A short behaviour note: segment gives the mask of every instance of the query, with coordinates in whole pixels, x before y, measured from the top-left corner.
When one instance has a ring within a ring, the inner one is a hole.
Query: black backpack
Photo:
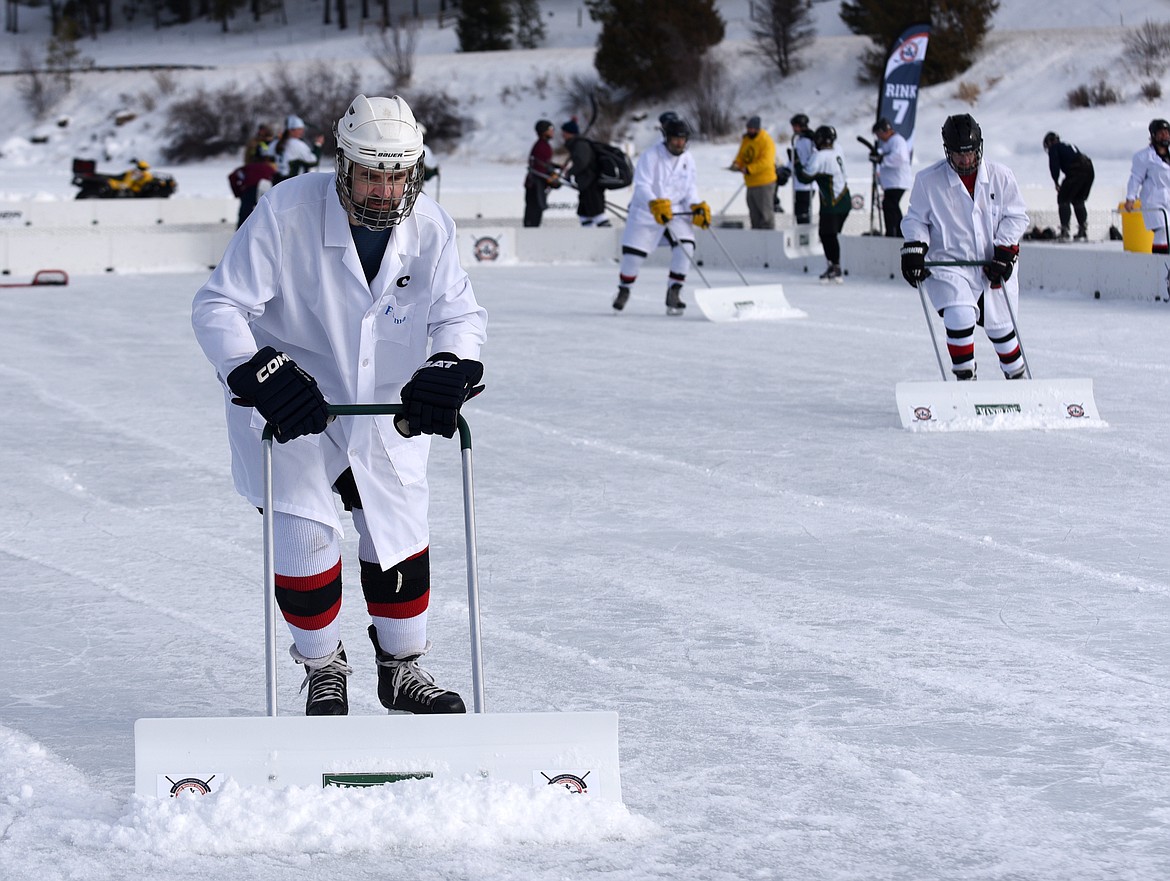
[[[590,141],[594,153],[597,175],[597,183],[603,190],[620,189],[631,185],[633,181],[634,171],[633,163],[628,155],[618,147],[597,141]]]

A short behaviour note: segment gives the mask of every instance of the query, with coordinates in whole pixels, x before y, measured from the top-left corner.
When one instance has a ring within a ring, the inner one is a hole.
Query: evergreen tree
[[[725,30],[724,22],[716,10],[714,0],[585,0],[592,19],[602,25],[594,66],[604,82],[614,87],[631,91],[641,98],[653,98],[668,95],[681,87],[695,85],[701,66],[700,61],[710,47],[722,41]]]
[[[541,16],[541,12],[538,0],[513,0],[515,25],[514,32],[516,42],[519,47],[529,49],[538,48],[546,38],[546,31]]]
[[[782,76],[786,77],[801,67],[795,55],[809,43],[814,31],[811,22],[811,0],[763,0],[752,19],[752,35],[755,42],[755,51],[773,64]]]
[[[990,27],[992,17],[999,7],[999,0],[846,0],[841,5],[840,19],[855,33],[870,36],[876,46],[862,57],[864,81],[878,82],[884,70],[888,48],[906,26],[921,21],[929,21],[933,27],[922,74],[922,85],[948,81],[971,66]]]
[[[459,14],[456,27],[460,51],[466,52],[507,50],[511,48],[512,18],[512,5],[510,0],[461,0]]]

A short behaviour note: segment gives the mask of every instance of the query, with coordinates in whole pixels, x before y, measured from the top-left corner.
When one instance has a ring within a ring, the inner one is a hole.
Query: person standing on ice
[[[874,164],[883,193],[882,208],[886,237],[901,237],[900,226],[902,217],[901,200],[913,181],[911,150],[905,138],[895,130],[891,122],[882,116],[871,129],[877,140],[869,157],[870,162]]]
[[[1170,211],[1170,122],[1164,119],[1153,119],[1149,125],[1150,145],[1133,156],[1130,175],[1127,183],[1125,205],[1126,211],[1133,211],[1139,199],[1143,214],[1154,233],[1153,253],[1164,254],[1170,253],[1170,241],[1167,236],[1166,216]]]
[[[372,623],[368,630],[377,664],[379,700],[390,710],[417,713],[463,713],[466,707],[457,693],[438,687],[417,662],[428,651],[427,616],[430,593],[427,463],[431,434],[454,435],[461,405],[482,390],[483,366],[478,359],[488,321],[457,258],[455,222],[436,202],[423,193],[423,135],[404,99],[358,95],[336,125],[336,173],[301,175],[270,190],[229,244],[221,262],[195,296],[192,313],[194,333],[224,387],[233,474],[237,490],[255,507],[262,506],[261,437],[266,421],[274,426],[273,474],[276,600],[293,636],[292,657],[306,668],[306,715],[346,715],[348,665],[338,618],[342,598],[341,525],[334,493],[351,513],[357,533],[360,580]],[[337,403],[402,401],[406,412],[401,417],[328,417],[325,399]]]
[[[827,269],[819,277],[822,282],[843,283],[843,273],[840,263],[840,248],[839,237],[852,207],[852,198],[848,187],[843,156],[836,144],[837,132],[833,126],[823,125],[814,130],[813,139],[816,150],[807,166],[797,158],[794,163],[796,177],[803,182],[818,185],[820,206],[818,226],[818,232],[828,264]]]
[[[974,353],[974,326],[983,326],[1007,379],[1020,379],[1026,371],[1012,316],[1018,313],[1018,274],[1014,273],[1021,237],[1030,223],[1014,174],[1006,166],[982,159],[983,141],[980,126],[969,114],[950,116],[941,127],[945,158],[916,174],[908,207],[901,226],[905,240],[900,254],[903,278],[914,287],[921,287],[943,319],[954,376],[958,380],[975,380],[977,369]],[[927,268],[925,264],[928,253],[932,261],[972,261],[983,265]],[[1011,312],[1005,298],[1011,298]]]
[[[696,169],[693,158],[687,150],[691,129],[686,121],[672,113],[661,118],[663,139],[642,153],[635,166],[633,189],[622,243],[618,292],[611,306],[619,312],[625,308],[642,264],[651,252],[664,243],[670,245],[671,251],[665,302],[669,315],[680,315],[686,307],[680,296],[695,247],[692,225],[707,229],[711,222],[710,206],[698,198]]]
[[[1043,140],[1043,147],[1048,156],[1050,173],[1057,190],[1058,214],[1061,226],[1058,241],[1070,241],[1070,222],[1074,211],[1078,224],[1078,229],[1074,240],[1087,241],[1087,209],[1085,203],[1090,196],[1095,174],[1092,160],[1074,145],[1063,142],[1057,133],[1048,131]],[[1065,176],[1061,182],[1061,173]]]

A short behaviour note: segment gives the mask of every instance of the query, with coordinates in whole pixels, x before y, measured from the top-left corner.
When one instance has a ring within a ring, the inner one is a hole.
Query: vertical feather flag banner
[[[892,44],[880,86],[878,109],[878,117],[888,119],[896,131],[904,137],[913,150],[913,143],[919,85],[923,65],[925,60],[931,28],[929,22],[909,25]]]

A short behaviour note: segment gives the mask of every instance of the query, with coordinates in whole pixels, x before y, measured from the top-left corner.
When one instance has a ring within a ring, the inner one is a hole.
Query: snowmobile
[[[72,166],[73,175],[72,184],[80,188],[75,199],[104,198],[169,198],[175,191],[178,185],[170,175],[151,171],[149,164],[144,161],[132,160],[132,167],[122,175],[97,172],[95,160],[74,158]]]

